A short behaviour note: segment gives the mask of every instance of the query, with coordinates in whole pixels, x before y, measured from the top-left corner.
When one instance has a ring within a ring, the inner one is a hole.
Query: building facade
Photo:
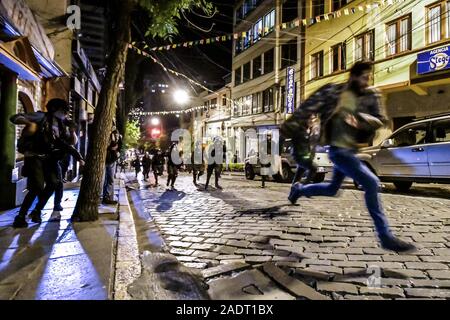
[[[382,5],[368,10],[365,5],[373,2],[354,0],[355,1],[308,0],[306,4],[306,16],[308,20],[313,19],[319,11],[314,11],[318,4],[321,14],[341,10],[341,17],[307,26],[305,37],[306,43],[304,76],[306,97],[325,84],[332,82],[344,82],[348,77],[348,71],[355,62],[364,59],[374,61],[373,85],[384,92],[386,111],[391,123],[389,130],[381,132],[374,143],[378,142],[391,132],[416,118],[450,111],[450,74],[449,70],[450,20],[450,2],[430,0],[410,0],[384,1]],[[358,10],[361,6],[365,10]]]
[[[16,145],[21,128],[15,126],[9,121],[10,117],[19,112],[26,112],[45,111],[45,106],[48,100],[56,97],[61,98],[67,97],[68,91],[64,89],[64,83],[58,80],[68,75],[56,62],[54,46],[47,36],[44,28],[24,0],[0,0],[0,84],[1,88],[0,101],[0,163],[0,183],[2,194],[0,201],[0,208],[9,208],[20,204],[25,196],[26,180],[21,174],[21,168],[23,164],[23,155],[16,152]]]
[[[304,6],[297,0],[244,0],[237,3],[234,12],[234,33],[240,35],[233,41],[233,59],[232,96],[233,102],[231,124],[235,137],[236,152],[240,163],[250,154],[258,149],[258,135],[278,129],[280,125],[299,103],[301,95],[302,58],[304,49],[302,39],[303,25],[291,25],[292,21],[303,17]],[[284,23],[287,28],[280,28]]]

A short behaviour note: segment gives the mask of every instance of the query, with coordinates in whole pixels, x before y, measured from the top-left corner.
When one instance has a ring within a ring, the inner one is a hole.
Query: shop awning
[[[19,78],[30,81],[36,81],[40,79],[39,73],[34,70],[10,52],[7,47],[4,46],[3,42],[0,46],[0,64],[13,72],[18,74]]]

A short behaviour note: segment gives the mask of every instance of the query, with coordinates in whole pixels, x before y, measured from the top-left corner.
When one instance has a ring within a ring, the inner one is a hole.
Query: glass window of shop
[[[254,59],[253,60],[253,79],[254,79],[262,75],[262,56],[259,56]]]

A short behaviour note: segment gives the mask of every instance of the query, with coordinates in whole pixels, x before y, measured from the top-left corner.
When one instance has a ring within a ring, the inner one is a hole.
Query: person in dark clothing
[[[55,191],[62,178],[60,174],[59,162],[64,154],[68,153],[74,157],[84,166],[84,161],[80,153],[72,146],[67,142],[68,138],[65,134],[66,130],[65,122],[66,116],[69,111],[69,106],[67,102],[61,99],[52,99],[47,105],[48,113],[38,112],[23,114],[17,114],[9,120],[16,125],[26,125],[18,142],[18,150],[25,155],[23,173],[28,179],[28,192],[14,221],[13,227],[18,228],[26,228],[28,224],[25,218],[34,200],[38,197],[39,201],[30,215],[33,223],[42,223],[41,211],[45,206],[48,200]]]
[[[198,181],[200,177],[204,174],[204,170],[203,151],[202,146],[200,142],[197,142],[191,156],[191,161],[193,180],[193,184],[198,187]]]
[[[317,196],[333,196],[337,194],[346,176],[352,179],[362,186],[365,192],[366,205],[373,220],[380,244],[384,249],[399,252],[411,251],[415,249],[413,245],[405,242],[395,237],[390,229],[388,221],[384,213],[379,197],[379,189],[380,181],[361,161],[356,155],[359,145],[367,143],[374,135],[377,129],[381,128],[386,121],[380,100],[379,94],[375,89],[368,87],[373,66],[371,62],[357,62],[350,71],[350,78],[347,84],[341,87],[338,91],[328,86],[320,90],[307,100],[303,104],[296,112],[298,118],[307,118],[313,113],[321,113],[321,108],[330,108],[329,101],[334,99],[336,103],[332,112],[325,125],[325,142],[330,145],[329,157],[335,166],[331,183],[313,184],[304,186],[298,183],[292,187],[289,199],[293,204],[302,196],[308,197]],[[328,97],[329,92],[339,93],[333,97]]]
[[[116,162],[120,157],[120,152],[122,141],[122,137],[118,131],[115,126],[113,126],[108,147],[107,152],[105,167],[105,175],[103,187],[102,199],[102,203],[108,205],[114,205],[118,203],[114,198],[114,178]]]
[[[54,202],[54,211],[63,211],[62,204],[61,206],[64,190],[65,175],[66,175],[70,160],[70,154],[66,153],[68,154],[63,155],[61,160],[58,163],[58,183],[55,191]],[[66,142],[73,146],[77,144],[78,140],[75,129],[76,129],[75,124],[71,122],[67,121],[66,124],[67,129],[66,136]]]
[[[136,154],[135,158],[134,159],[131,164],[135,171],[135,177],[137,178],[139,173],[141,172],[141,163],[138,155]]]
[[[167,187],[169,187],[170,186],[173,191],[175,188],[175,182],[177,178],[178,174],[178,166],[181,165],[176,163],[176,159],[174,159],[175,154],[178,153],[178,156],[181,160],[180,152],[179,154],[178,148],[178,144],[175,142],[173,142],[170,147],[168,151],[167,158],[168,156],[167,167],[168,178],[167,181]]]
[[[220,138],[216,137],[213,142],[211,156],[208,160],[207,173],[207,177],[205,186],[205,190],[207,190],[209,185],[210,179],[213,173],[215,174],[215,186],[218,190],[223,188],[219,185],[220,174],[221,175],[223,167],[223,164],[226,160],[226,146]]]
[[[157,149],[153,156],[151,165],[155,181],[155,186],[158,186],[158,177],[162,175],[163,174],[164,166],[164,157],[160,149]]]
[[[146,181],[149,179],[149,175],[151,167],[152,161],[148,152],[147,151],[142,159],[142,163],[143,171],[144,181]]]

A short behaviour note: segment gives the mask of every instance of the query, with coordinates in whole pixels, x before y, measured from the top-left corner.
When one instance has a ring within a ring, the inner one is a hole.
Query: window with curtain
[[[275,10],[273,10],[264,16],[264,35],[266,35],[270,33],[274,30],[275,22]]]
[[[331,68],[332,72],[336,72],[338,71],[345,70],[346,68],[346,45],[345,43],[341,43],[331,48],[331,55],[332,53],[331,61],[332,65]]]
[[[311,80],[319,77],[323,76],[323,51],[321,51],[311,56]]]
[[[355,60],[357,61],[364,60],[368,60],[373,61],[374,59],[374,31],[372,30],[367,32],[356,37],[355,42]]]
[[[407,51],[411,49],[411,16],[406,16],[408,17],[403,17],[392,22],[387,25],[387,55],[389,56],[393,55]]]
[[[254,24],[253,31],[253,42],[255,43],[261,39],[263,31],[263,21],[264,20],[260,19]]]
[[[428,8],[428,42],[431,43],[437,42],[441,40],[441,12],[442,6],[443,5],[439,4]]]
[[[274,101],[273,88],[269,88],[264,91],[263,92],[263,112],[270,112],[274,111]]]

